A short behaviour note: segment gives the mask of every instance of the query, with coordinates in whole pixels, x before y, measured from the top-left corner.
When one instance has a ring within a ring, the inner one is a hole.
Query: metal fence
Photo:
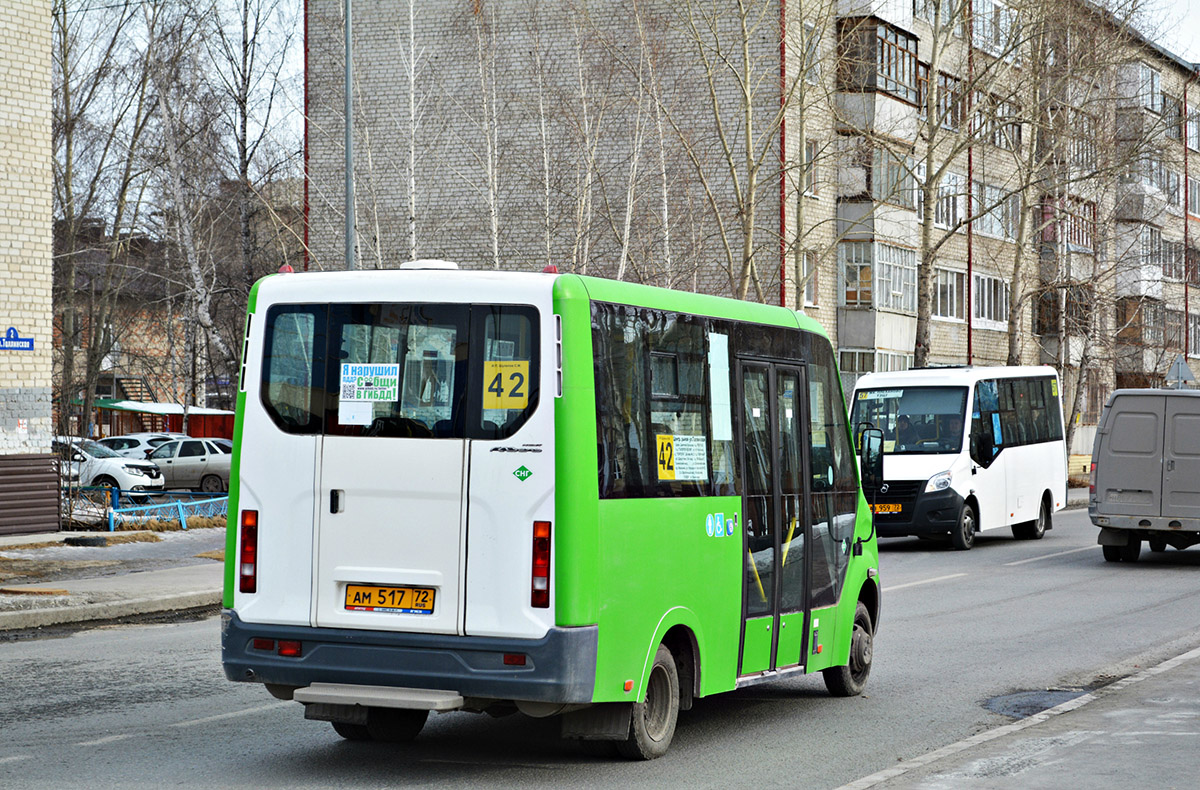
[[[64,524],[81,527],[114,531],[118,528],[131,529],[163,528],[167,523],[178,522],[179,528],[186,529],[198,519],[210,520],[202,526],[223,526],[228,506],[228,497],[187,491],[137,492],[105,487],[84,487],[74,486],[62,489],[61,504]]]

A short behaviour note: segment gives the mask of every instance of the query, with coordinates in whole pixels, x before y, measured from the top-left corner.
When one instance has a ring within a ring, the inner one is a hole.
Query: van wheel
[[[1043,499],[1040,506],[1037,519],[1012,526],[1012,532],[1015,538],[1026,540],[1037,540],[1043,538],[1046,530],[1050,525],[1051,519],[1045,498]]]
[[[1129,542],[1124,546],[1118,547],[1121,561],[1129,563],[1137,562],[1140,554],[1142,539],[1134,537],[1130,537]]]
[[[419,734],[427,720],[429,711],[422,710],[371,707],[368,712],[366,728],[372,740],[381,742],[402,743],[411,741]]]
[[[1108,545],[1102,545],[1102,550],[1104,558],[1107,562],[1119,562],[1121,559],[1121,551],[1123,547]]]
[[[333,721],[332,726],[336,733],[345,739],[353,741],[368,741],[372,739],[367,725]]]
[[[628,739],[616,744],[619,753],[629,759],[648,760],[660,757],[667,752],[675,730],[678,717],[680,696],[678,671],[672,653],[665,645],[659,645],[648,680],[645,701],[634,703]]]
[[[225,489],[221,478],[215,475],[205,475],[201,481],[200,491],[207,493],[220,493]]]
[[[1149,538],[1147,542],[1149,547],[1152,552],[1159,553],[1166,552],[1167,544],[1165,540],[1161,538]]]
[[[971,550],[975,537],[976,515],[974,509],[970,504],[964,503],[957,526],[951,533],[951,543],[956,550]]]
[[[869,613],[864,603],[860,600],[857,605],[850,649],[849,662],[848,666],[832,667],[822,670],[823,679],[831,695],[839,697],[858,696],[864,689],[871,670],[873,655],[873,632]]]

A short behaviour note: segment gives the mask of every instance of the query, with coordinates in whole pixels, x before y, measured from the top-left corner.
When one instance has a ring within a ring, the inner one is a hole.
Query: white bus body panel
[[[530,606],[533,521],[554,522],[554,414],[556,403],[556,325],[552,300],[553,276],[509,272],[395,271],[292,274],[268,278],[260,285],[248,348],[240,466],[240,508],[259,510],[258,592],[247,595],[235,590],[234,606],[243,621],[430,633],[541,638],[554,624],[554,553],[551,558],[551,605],[537,610]],[[497,440],[428,439],[290,435],[275,427],[260,400],[266,314],[273,304],[389,303],[523,304],[538,309],[540,341],[539,406],[514,435]],[[435,586],[435,611],[428,615],[349,611],[344,608],[346,583]],[[341,491],[342,512],[330,513],[331,491]],[[514,475],[523,466],[532,474]]]

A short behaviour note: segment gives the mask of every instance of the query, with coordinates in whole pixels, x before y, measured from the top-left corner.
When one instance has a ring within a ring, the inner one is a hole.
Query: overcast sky
[[[1160,45],[1194,63],[1200,62],[1200,0],[1152,0],[1160,10],[1154,16],[1157,24],[1152,26],[1162,31],[1157,35],[1151,34]]]

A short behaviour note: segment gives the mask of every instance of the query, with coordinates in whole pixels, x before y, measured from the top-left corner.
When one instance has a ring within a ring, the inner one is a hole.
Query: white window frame
[[[1009,285],[1008,281],[1002,278],[984,274],[974,274],[972,295],[973,325],[979,328],[1006,331],[1010,308]]]
[[[951,228],[957,226],[966,215],[965,210],[965,177],[956,173],[946,173],[939,184],[938,191],[938,198],[934,214],[934,226],[944,228]]]
[[[917,254],[915,250],[878,242],[875,242],[875,304],[877,308],[897,312],[916,313],[916,294]]]
[[[801,287],[803,304],[806,307],[817,307],[819,296],[819,270],[817,264],[818,258],[815,250],[808,249],[801,252],[803,282]]]
[[[1139,93],[1143,107],[1157,114],[1162,111],[1161,73],[1146,63],[1139,61]]]
[[[935,272],[934,295],[932,317],[937,320],[959,323],[965,323],[966,279],[966,273],[962,271],[940,268],[936,268]]]
[[[839,302],[842,306],[853,307],[872,307],[875,287],[873,265],[873,241],[843,241],[838,244],[838,267],[840,275]],[[847,293],[851,279],[848,272],[853,268],[856,297],[852,300],[848,298]],[[864,297],[863,276],[866,272],[866,296]]]

